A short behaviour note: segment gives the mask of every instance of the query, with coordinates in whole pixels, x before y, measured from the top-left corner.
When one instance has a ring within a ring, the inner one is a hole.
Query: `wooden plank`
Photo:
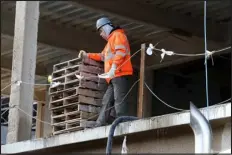
[[[100,74],[104,73],[104,69],[99,67],[92,66],[88,65],[82,65],[84,64],[80,65],[80,71],[88,73],[94,74],[98,75],[96,74]]]
[[[90,105],[101,106],[101,104],[102,100],[100,99],[95,99],[91,97],[87,97],[82,95],[76,95],[78,96],[74,96],[65,100],[64,105],[66,104],[79,103],[88,104]]]
[[[56,93],[57,93],[64,90],[64,85],[59,85],[55,87],[49,87],[49,94]]]
[[[43,103],[38,103],[37,106],[37,113],[36,128],[36,138],[41,138],[43,133],[43,123],[41,122],[43,120],[44,111],[43,108]],[[37,120],[42,120],[40,121]]]
[[[78,102],[74,102],[76,103],[66,104],[65,105],[56,107],[50,108],[51,111],[57,110],[65,108],[72,106],[78,106],[78,109],[81,111],[89,112],[94,113],[99,113],[100,111],[100,109],[101,105],[97,106],[91,105],[85,104],[87,103],[81,104]]]
[[[77,131],[82,130],[85,128],[91,128],[97,123],[94,121],[84,121],[86,120],[82,121],[78,120],[70,123],[61,124],[60,126],[53,126],[53,135],[63,134],[64,133],[73,132]]]
[[[144,79],[145,73],[144,75],[145,71],[145,50],[146,46],[147,45],[143,44],[141,46],[141,55],[140,70],[140,75],[139,90],[138,105],[137,111],[137,115],[140,119],[141,118],[144,116],[144,81],[145,77]]]
[[[97,98],[98,99],[102,99],[104,95],[104,91],[100,91],[92,90],[84,88],[82,88],[79,86],[77,87],[75,87],[63,90],[56,92],[50,94],[50,102],[56,101],[62,99],[61,96],[64,97],[68,97],[66,94],[66,96],[62,94],[72,91],[76,91],[77,96],[78,95],[81,95],[89,97]]]
[[[63,63],[56,64],[53,66],[53,70],[54,72],[60,70],[64,69],[64,68],[68,67],[68,62],[67,61],[65,62],[61,62]]]
[[[96,121],[86,120],[88,119],[75,118],[77,119],[68,120],[64,120],[64,119],[60,122],[55,122],[52,124],[53,128],[53,133],[58,131],[62,131],[67,130],[71,128],[80,127],[86,128],[87,127],[91,127],[95,125],[96,123]]]
[[[43,136],[43,134],[44,124],[41,122],[42,121],[44,121],[44,116],[45,106],[46,102],[45,104],[46,92],[44,91],[40,92],[36,92],[36,96],[37,95],[39,100],[42,101],[44,101],[44,103],[42,102],[37,103],[37,117],[38,120],[37,119],[36,122],[36,138],[42,138]],[[41,121],[37,121],[39,120],[41,120]]]
[[[100,62],[98,62],[87,57],[86,57],[82,59],[82,61],[85,65],[86,64],[98,67],[103,68],[104,68],[104,63]]]

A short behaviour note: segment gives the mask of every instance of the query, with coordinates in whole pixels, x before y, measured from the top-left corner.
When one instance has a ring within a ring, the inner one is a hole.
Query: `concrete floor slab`
[[[102,127],[91,129],[64,134],[51,137],[25,141],[4,145],[1,146],[2,153],[17,153],[31,151],[39,150],[47,148],[58,147],[63,145],[67,145],[77,143],[107,138],[109,132],[110,126],[106,126]],[[171,114],[148,118],[142,119],[135,121],[122,123],[116,128],[115,132],[115,136],[119,136],[152,130],[176,126],[184,125],[188,125],[190,122],[190,115],[189,111],[180,112]],[[225,104],[212,106],[208,108],[202,108],[201,111],[210,121],[213,121],[221,119],[222,120],[226,118],[231,118],[231,103],[227,103]]]

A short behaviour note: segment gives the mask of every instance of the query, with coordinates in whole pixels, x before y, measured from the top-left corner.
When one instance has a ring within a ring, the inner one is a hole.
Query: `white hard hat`
[[[103,26],[107,24],[112,24],[110,20],[108,18],[104,17],[103,17],[99,19],[98,19],[96,23],[96,29],[98,30]]]

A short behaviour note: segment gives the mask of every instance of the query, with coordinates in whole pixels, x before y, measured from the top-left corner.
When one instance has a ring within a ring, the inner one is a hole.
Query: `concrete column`
[[[37,43],[38,20],[39,18],[39,1],[16,1],[15,27],[14,41],[13,48],[13,55],[12,74],[11,81],[21,81],[29,83],[34,83],[36,63]],[[7,143],[12,143],[16,142],[30,139],[32,123],[32,118],[21,112],[18,108],[22,109],[25,112],[30,115],[32,115],[32,109],[34,89],[34,85],[21,83],[20,85],[14,84],[11,87],[10,103],[10,107],[15,107],[10,109],[9,114],[9,122],[7,138]]]

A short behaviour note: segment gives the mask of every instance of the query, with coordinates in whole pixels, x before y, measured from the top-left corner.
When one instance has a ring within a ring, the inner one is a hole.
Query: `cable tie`
[[[212,65],[214,65],[213,54],[216,52],[214,51],[210,51],[206,50],[206,57],[207,59],[211,58],[212,62]],[[206,63],[206,62],[205,61],[205,63]]]
[[[206,55],[207,59],[211,58],[209,57],[212,56],[215,51],[210,51],[206,50]]]
[[[159,62],[162,62],[164,58],[165,55],[171,56],[175,54],[174,53],[173,51],[166,51],[165,49],[161,49],[161,53],[162,51],[161,56],[161,61]]]
[[[154,47],[152,43],[150,43],[149,46],[153,51]]]
[[[20,86],[22,82],[23,81],[17,81],[16,84],[18,86]]]
[[[62,83],[58,82],[52,82],[51,84],[51,88],[53,88],[58,86]]]
[[[77,79],[81,80],[85,77],[80,75],[75,74],[76,78],[79,78]]]

